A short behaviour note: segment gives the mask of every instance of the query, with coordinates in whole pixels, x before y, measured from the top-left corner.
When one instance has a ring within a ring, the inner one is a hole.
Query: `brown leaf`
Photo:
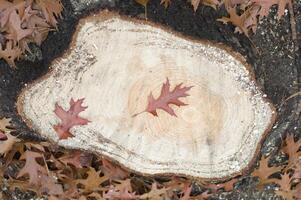
[[[63,10],[63,6],[61,2],[61,0],[36,0],[37,3],[40,7],[45,18],[47,22],[51,24],[52,26],[57,27],[57,18],[62,18],[61,13]]]
[[[75,137],[69,131],[73,126],[80,125],[86,125],[86,124],[91,121],[78,116],[80,112],[84,111],[87,107],[83,107],[82,104],[84,100],[85,99],[80,99],[76,101],[74,101],[71,97],[70,103],[70,107],[68,111],[66,111],[60,106],[56,103],[54,113],[60,118],[62,122],[59,124],[54,126],[54,128],[57,133],[59,137],[59,139],[66,139],[70,137]]]
[[[7,139],[3,141],[0,141],[0,155],[4,155],[5,156],[12,148],[15,143],[20,141],[19,139],[14,136],[13,137],[10,133],[6,133]]]
[[[165,9],[168,8],[171,3],[171,0],[161,0],[160,4],[163,5],[164,5]]]
[[[59,195],[63,194],[63,189],[62,185],[57,183],[57,181],[54,177],[43,174],[42,174],[40,179],[42,184],[41,185],[40,192],[49,195]]]
[[[90,166],[88,173],[87,171],[88,177],[85,179],[81,179],[77,180],[77,183],[83,184],[84,186],[85,191],[88,192],[100,190],[100,184],[101,184],[108,180],[108,177],[104,176],[100,176],[101,171],[95,171],[95,169],[91,167]]]
[[[36,158],[39,158],[43,156],[42,154],[36,152],[30,151],[27,150],[22,156],[21,159],[26,159],[26,162],[24,166],[19,172],[17,178],[21,177],[27,174],[29,175],[29,183],[33,185],[39,185],[41,182],[41,176],[42,174],[46,174],[46,170],[44,167],[37,163]]]
[[[216,6],[220,4],[218,0],[191,0],[191,4],[193,7],[195,13],[196,11],[200,5],[201,4],[212,7],[212,8],[216,9]]]
[[[102,164],[101,168],[104,174],[111,179],[124,179],[128,177],[129,176],[129,172],[128,172],[117,165],[104,158],[102,158]]]
[[[124,200],[139,199],[139,196],[135,194],[136,193],[132,191],[132,188],[130,179],[125,179],[127,180],[119,181],[119,183],[111,187],[108,191],[108,192],[103,195],[104,198],[107,199],[113,200],[116,199]]]
[[[151,189],[148,193],[144,193],[144,194],[139,196],[139,199],[151,199],[156,200],[167,199],[167,191],[168,189],[164,187],[160,189],[158,189],[158,186],[156,182],[152,183],[152,185]]]
[[[64,156],[58,159],[61,161],[65,164],[70,164],[77,168],[87,167],[91,166],[92,158],[92,154],[91,154],[77,150],[76,150],[72,152],[71,153]]]
[[[286,174],[282,175],[281,174],[281,179],[272,179],[272,181],[280,186],[280,190],[276,191],[276,194],[283,197],[286,200],[292,200],[294,199],[293,196],[291,189],[291,185],[290,185],[292,178],[287,172]]]
[[[230,22],[231,23],[238,28],[235,32],[243,32],[247,37],[248,35],[248,30],[245,26],[245,22],[247,18],[245,14],[239,15],[238,15],[236,11],[236,7],[227,7],[227,10],[230,16],[229,17],[223,17],[220,19],[217,20],[220,21],[224,23],[225,24]]]
[[[264,184],[270,183],[272,182],[271,179],[269,179],[270,176],[276,173],[281,171],[283,167],[282,166],[274,167],[276,166],[269,167],[268,161],[269,163],[269,157],[265,158],[266,157],[262,157],[259,163],[259,168],[255,169],[252,173],[252,177],[253,176],[259,177],[259,187]]]
[[[151,92],[149,96],[148,97],[148,103],[147,107],[145,111],[150,113],[155,116],[158,116],[156,109],[161,109],[173,116],[177,116],[176,115],[174,111],[169,105],[170,104],[176,105],[180,107],[181,106],[183,106],[188,105],[177,99],[181,97],[186,97],[190,95],[186,93],[186,92],[192,88],[192,86],[188,87],[185,87],[181,88],[182,84],[183,83],[176,85],[176,86],[171,92],[170,89],[170,85],[169,80],[167,77],[166,83],[164,83],[161,89],[161,94],[156,100],[153,96]]]
[[[0,131],[1,131],[5,132],[3,133],[10,132],[13,130],[9,127],[12,127],[11,120],[11,118],[7,118],[3,117],[5,118],[0,119]]]
[[[259,14],[261,18],[268,15],[270,10],[273,5],[278,5],[278,18],[281,18],[284,14],[285,8],[287,4],[291,3],[291,0],[252,0],[253,3],[255,3],[261,7]]]
[[[21,57],[22,53],[21,49],[13,45],[13,41],[11,40],[7,42],[6,45],[5,50],[0,44],[0,59],[3,58],[11,67],[15,68],[16,66],[14,61],[17,59],[19,59]]]
[[[301,146],[301,139],[295,142],[294,140],[294,136],[293,134],[289,134],[286,136],[285,143],[286,144],[282,149],[282,151],[286,154],[287,154],[289,158],[288,159],[288,163],[285,169],[287,170],[295,166],[300,159],[301,155],[301,152],[298,151]]]
[[[149,1],[150,0],[135,0],[136,2],[145,7],[147,7],[147,5]]]

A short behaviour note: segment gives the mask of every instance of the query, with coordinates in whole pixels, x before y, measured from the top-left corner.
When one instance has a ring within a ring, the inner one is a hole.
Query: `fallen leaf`
[[[20,58],[22,54],[22,50],[20,48],[13,45],[13,41],[11,40],[10,40],[6,43],[6,47],[3,49],[2,45],[0,45],[0,59],[3,58],[11,67],[15,68],[16,66],[14,61]]]
[[[87,107],[83,107],[82,104],[85,98],[74,101],[71,97],[70,103],[70,107],[68,111],[66,111],[60,106],[56,103],[54,113],[60,118],[62,122],[59,124],[54,126],[54,128],[57,133],[59,137],[59,139],[66,139],[70,137],[74,137],[74,135],[70,133],[70,129],[74,126],[79,125],[85,125],[90,121],[81,117],[78,116],[80,112],[84,111]]]
[[[151,92],[149,96],[148,97],[148,103],[147,107],[145,111],[150,113],[155,116],[158,116],[156,109],[161,109],[173,116],[177,116],[176,115],[174,111],[169,105],[170,104],[176,105],[180,107],[181,106],[183,106],[188,105],[177,99],[181,97],[186,97],[190,95],[186,93],[186,92],[192,88],[192,86],[188,87],[182,87],[181,89],[182,83],[177,85],[176,86],[171,92],[170,89],[170,85],[169,80],[167,77],[166,83],[164,83],[161,89],[161,94],[156,100],[153,96]]]
[[[135,199],[139,199],[139,196],[135,194],[136,193],[132,191],[132,188],[130,179],[125,179],[127,180],[119,181],[119,183],[113,186],[105,193],[103,195],[104,198],[107,199],[114,200],[112,199],[128,200]]]
[[[87,192],[95,191],[100,190],[100,184],[101,184],[108,180],[108,177],[104,176],[100,176],[101,171],[95,171],[95,169],[91,167],[90,167],[88,172],[87,173],[88,175],[86,179],[81,179],[77,180],[77,183],[84,185],[84,190]]]
[[[111,179],[119,179],[119,180],[127,178],[129,176],[129,172],[123,169],[117,165],[104,158],[102,158],[102,164],[101,168],[104,174]]]
[[[71,153],[64,156],[58,159],[61,161],[65,164],[70,164],[77,168],[87,167],[91,166],[92,158],[93,158],[92,154],[84,152],[77,150],[76,150],[72,152]]]
[[[46,174],[46,170],[44,167],[37,163],[36,158],[41,158],[43,155],[40,153],[35,152],[27,150],[21,157],[20,159],[25,159],[26,161],[24,166],[19,172],[17,176],[17,178],[19,178],[27,174],[29,175],[29,184],[35,185],[39,185],[41,182],[41,176],[42,174]]]
[[[11,130],[13,129],[9,127],[12,127],[11,120],[11,118],[7,118],[3,117],[5,118],[0,119],[0,131],[3,131],[4,133],[9,132],[13,131]]]
[[[168,189],[164,187],[160,189],[158,187],[157,183],[156,182],[152,183],[152,185],[151,189],[148,193],[144,193],[144,194],[139,196],[139,199],[151,199],[155,200],[168,199],[167,196],[167,191]]]
[[[6,133],[6,135],[7,139],[3,141],[0,141],[0,155],[4,155],[5,156],[12,148],[15,143],[20,141],[17,137],[13,136],[9,133]]]
[[[51,24],[52,26],[57,27],[57,18],[62,18],[61,14],[63,10],[63,6],[61,2],[61,0],[36,0],[37,4],[41,7],[42,12],[47,22]]]
[[[269,157],[262,157],[259,163],[259,168],[255,169],[252,173],[252,176],[258,177],[259,179],[259,184],[258,186],[260,187],[265,184],[271,183],[272,181],[269,177],[274,174],[281,171],[283,167],[281,166],[276,167],[276,166],[269,167]]]
[[[163,5],[164,5],[165,9],[167,9],[171,3],[171,0],[161,0],[160,4]]]

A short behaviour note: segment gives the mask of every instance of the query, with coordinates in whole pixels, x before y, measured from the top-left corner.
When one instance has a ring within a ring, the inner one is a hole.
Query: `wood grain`
[[[33,83],[20,94],[17,105],[20,114],[30,127],[42,135],[66,147],[83,149],[104,155],[120,163],[130,169],[145,174],[179,174],[198,178],[215,179],[225,178],[245,170],[256,155],[262,139],[275,120],[274,108],[265,98],[255,82],[250,71],[240,55],[222,46],[208,42],[189,39],[153,24],[124,17],[105,11],[97,15],[81,20],[69,50],[51,64],[52,70],[44,77]],[[135,113],[145,110],[150,92],[157,98],[160,94],[160,90],[167,77],[170,81],[172,89],[181,82],[186,86],[194,86],[189,92],[190,96],[181,99],[187,106],[178,107],[171,105],[178,117],[172,116],[162,110],[158,110],[158,118],[146,112],[133,117]],[[92,122],[87,125],[74,127],[70,130],[76,137],[59,141],[53,127],[59,120],[53,112],[56,101],[67,110],[70,98],[85,98],[85,104],[89,107],[80,115]]]

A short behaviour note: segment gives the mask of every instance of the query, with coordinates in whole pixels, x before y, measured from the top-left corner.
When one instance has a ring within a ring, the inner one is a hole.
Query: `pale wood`
[[[23,90],[17,102],[19,112],[29,125],[42,135],[66,147],[83,149],[102,154],[120,163],[130,169],[145,174],[178,174],[200,178],[212,179],[229,177],[246,169],[253,159],[264,135],[274,122],[275,115],[272,106],[265,99],[253,80],[252,76],[241,56],[211,43],[190,40],[152,24],[123,17],[108,12],[104,12],[93,17],[89,17],[81,21],[69,51],[51,64],[53,70],[44,77]],[[158,98],[161,87],[168,76],[172,87],[182,82],[186,86],[195,86],[188,92],[191,96],[180,99],[189,105],[178,107],[172,106],[178,117],[174,117],[161,110],[157,111],[159,116],[155,117],[148,113],[143,113],[135,117],[132,115],[146,109],[147,97],[151,91]],[[56,101],[67,110],[70,98],[84,98],[88,109],[79,115],[92,121],[87,126],[75,126],[71,131],[76,137],[59,141],[53,126],[61,121],[53,112]]]

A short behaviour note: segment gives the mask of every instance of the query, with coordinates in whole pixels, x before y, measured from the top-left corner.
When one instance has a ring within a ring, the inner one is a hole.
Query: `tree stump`
[[[23,89],[17,101],[18,112],[30,127],[41,135],[66,147],[83,149],[106,156],[132,170],[144,174],[174,174],[209,179],[222,179],[243,172],[252,164],[262,140],[275,121],[274,107],[269,103],[256,84],[253,73],[241,55],[222,45],[210,42],[191,39],[151,23],[120,16],[111,12],[103,11],[96,15],[84,18],[80,21],[69,50],[51,64],[51,72]],[[87,125],[71,127],[70,132],[75,136],[60,140],[54,128],[61,121],[54,112],[56,103],[68,111],[70,98],[76,99],[85,98],[84,104],[88,108],[78,115],[90,121]],[[169,100],[160,98],[167,101],[168,109],[156,104],[155,113],[146,110],[151,100],[158,100],[164,91],[171,94],[177,88],[186,88],[185,94]]]

